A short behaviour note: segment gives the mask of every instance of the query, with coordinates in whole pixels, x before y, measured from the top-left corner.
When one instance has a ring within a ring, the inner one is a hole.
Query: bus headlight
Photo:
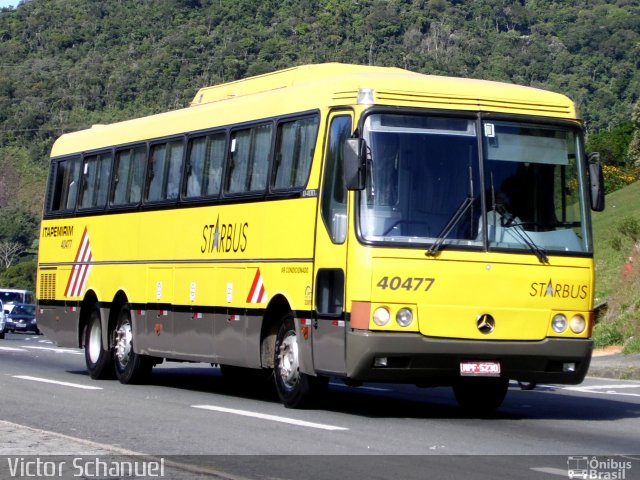
[[[578,334],[582,333],[586,327],[586,321],[584,317],[579,314],[575,314],[571,319],[569,325],[570,328],[573,333]]]
[[[412,323],[413,319],[413,314],[411,310],[407,308],[401,308],[396,315],[396,322],[402,327],[407,327]]]
[[[567,326],[567,320],[565,315],[561,314],[557,314],[553,317],[552,322],[552,329],[557,333],[562,333],[566,330]]]
[[[384,307],[379,307],[374,311],[373,318],[374,323],[379,326],[384,326],[388,324],[390,320],[390,313],[388,309]]]

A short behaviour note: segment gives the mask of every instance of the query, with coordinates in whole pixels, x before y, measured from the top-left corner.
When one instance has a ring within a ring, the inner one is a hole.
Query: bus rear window
[[[50,212],[58,212],[72,210],[75,208],[78,193],[78,189],[80,166],[80,157],[74,157],[59,160],[51,165],[54,170],[53,175],[54,180],[51,186],[49,209]]]

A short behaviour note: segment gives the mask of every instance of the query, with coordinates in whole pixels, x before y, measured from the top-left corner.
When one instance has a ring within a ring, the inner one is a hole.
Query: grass
[[[625,353],[640,353],[640,256],[636,256],[633,271],[627,276],[623,278],[623,270],[629,256],[634,255],[634,241],[621,233],[621,225],[631,219],[640,222],[640,181],[623,188],[607,195],[605,212],[593,212],[593,227],[596,269],[596,284],[595,305],[607,303],[606,313],[599,318],[594,328],[593,336],[596,346],[623,345]]]

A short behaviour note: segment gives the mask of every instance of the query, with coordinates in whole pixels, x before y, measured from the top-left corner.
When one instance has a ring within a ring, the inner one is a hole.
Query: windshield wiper
[[[474,202],[473,198],[470,196],[465,198],[444,228],[437,237],[433,244],[426,250],[426,255],[431,256],[435,256],[444,242],[446,238],[464,216],[471,207]]]
[[[503,228],[514,228],[513,232],[515,232],[522,242],[534,253],[541,263],[545,264],[549,264],[549,260],[545,250],[537,245],[526,232],[522,224],[516,221],[516,216],[507,212],[503,205],[496,202],[496,198],[494,186],[493,172],[491,172],[490,177],[492,201],[492,211],[501,217],[500,223]]]
[[[513,228],[513,231],[528,248],[534,253],[541,263],[545,264],[549,264],[549,259],[544,249],[538,246],[528,234],[523,226],[520,222],[516,221],[516,217],[506,212],[502,216],[501,223],[503,228]],[[501,213],[496,210],[499,214]]]

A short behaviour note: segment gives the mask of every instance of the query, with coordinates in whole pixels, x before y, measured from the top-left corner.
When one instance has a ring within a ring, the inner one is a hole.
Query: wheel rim
[[[132,332],[131,325],[128,319],[123,319],[115,333],[115,355],[118,362],[123,367],[127,365],[130,359],[131,353],[131,348]]]
[[[300,375],[299,372],[298,347],[295,332],[289,330],[280,345],[278,355],[278,372],[283,383],[288,389],[292,389],[297,384]]]
[[[95,364],[99,359],[102,348],[101,341],[101,329],[99,322],[100,321],[92,323],[88,342],[88,351],[89,357],[91,362]]]

